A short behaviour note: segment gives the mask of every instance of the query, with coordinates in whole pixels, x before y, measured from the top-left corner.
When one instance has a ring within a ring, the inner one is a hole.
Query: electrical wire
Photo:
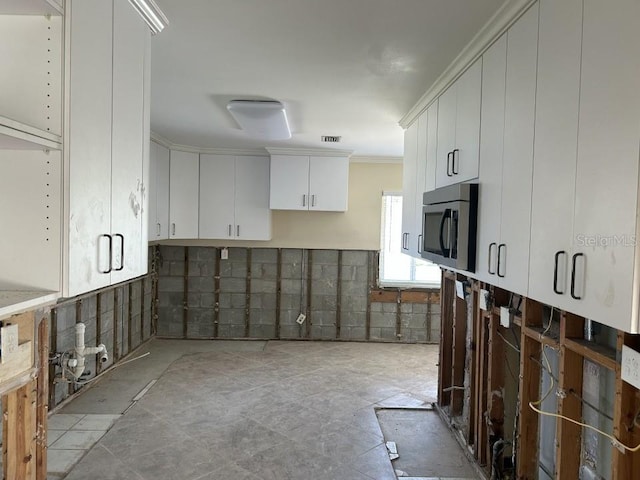
[[[509,346],[517,352],[520,353],[520,349],[511,343],[498,331],[496,331],[497,335]]]
[[[546,412],[538,408],[551,393],[555,387],[555,382],[552,375],[549,376],[551,381],[549,389],[541,399],[534,402],[529,402],[529,407],[536,412],[541,415],[562,419],[582,427],[592,430],[609,439],[610,439],[614,446],[622,448],[627,451],[634,453],[635,452],[640,451],[640,444],[634,447],[630,447],[624,444],[613,436],[595,427],[578,421],[560,414],[550,412]],[[545,352],[546,345],[543,345],[542,354],[548,369],[548,371],[551,371],[550,363]]]

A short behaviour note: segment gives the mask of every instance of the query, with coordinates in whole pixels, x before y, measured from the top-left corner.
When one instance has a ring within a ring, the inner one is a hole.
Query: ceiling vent
[[[341,136],[321,136],[321,140],[322,142],[331,143],[339,143],[341,140]]]

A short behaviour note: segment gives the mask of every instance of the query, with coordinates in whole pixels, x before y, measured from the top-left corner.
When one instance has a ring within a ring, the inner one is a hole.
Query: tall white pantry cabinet
[[[63,296],[72,296],[136,277],[147,272],[147,249],[146,192],[149,150],[149,78],[150,30],[127,0],[73,0],[67,2],[65,16],[67,31],[66,89],[67,97],[65,148],[66,183],[68,187],[65,214],[65,246]]]

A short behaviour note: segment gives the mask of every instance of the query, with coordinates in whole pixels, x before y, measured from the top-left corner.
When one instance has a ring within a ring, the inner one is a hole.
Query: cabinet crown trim
[[[458,55],[411,109],[399,120],[399,125],[405,129],[417,120],[418,116],[442,93],[462,75],[466,69],[488,49],[494,41],[508,29],[536,0],[512,0],[504,4],[461,51]]]
[[[338,157],[350,157],[354,151],[350,150],[336,150],[314,149],[281,148],[266,147],[266,150],[272,155],[290,155],[313,156]]]

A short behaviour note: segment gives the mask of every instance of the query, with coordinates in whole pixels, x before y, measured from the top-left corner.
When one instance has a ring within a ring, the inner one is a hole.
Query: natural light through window
[[[382,201],[381,248],[379,266],[379,282],[381,286],[404,286],[438,288],[440,287],[441,272],[439,267],[431,262],[414,258],[401,252],[402,222],[402,195],[397,193],[384,192]]]

